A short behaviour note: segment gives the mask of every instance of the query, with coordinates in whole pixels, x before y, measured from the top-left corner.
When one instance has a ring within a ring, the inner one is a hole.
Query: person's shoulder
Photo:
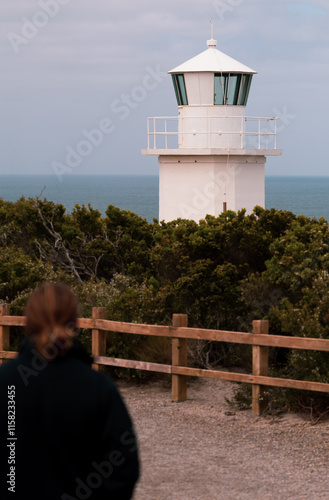
[[[16,379],[19,374],[17,369],[19,365],[19,363],[18,358],[17,358],[6,361],[3,365],[0,366],[0,387],[4,387],[11,384],[12,383],[16,382]]]
[[[17,355],[17,357],[12,359],[6,360],[5,361],[1,366],[0,364],[0,374],[2,374],[2,375],[16,370],[18,365],[20,364],[20,359]]]
[[[31,349],[27,339],[20,342],[19,349],[16,356],[11,359],[7,359],[3,360],[3,363],[0,367],[0,379],[6,375],[12,373],[16,373],[19,366],[23,364],[27,364],[27,359]]]
[[[91,369],[90,372],[90,376],[93,380],[99,387],[102,386],[107,389],[111,389],[115,390],[116,389],[116,385],[110,376],[103,372],[94,370],[95,369]]]
[[[107,374],[103,372],[92,369],[90,377],[91,377],[92,386],[97,390],[98,396],[101,400],[109,402],[116,402],[121,404],[123,399],[120,391],[115,381]]]
[[[69,363],[74,363],[78,369],[84,372],[86,376],[97,383],[102,385],[106,385],[109,387],[113,386],[114,384],[112,380],[108,375],[101,371],[96,370],[92,369],[93,359],[86,350],[82,343],[76,339],[74,339],[74,343],[72,349],[68,353],[66,357]]]

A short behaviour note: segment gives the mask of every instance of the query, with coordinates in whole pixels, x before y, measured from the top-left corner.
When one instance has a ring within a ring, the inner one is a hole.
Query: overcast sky
[[[157,157],[142,157],[140,150],[147,145],[146,122],[148,116],[177,116],[177,106],[169,70],[207,49],[206,41],[210,38],[210,20],[214,21],[214,38],[218,40],[218,49],[257,71],[252,84],[247,109],[247,116],[278,116],[282,118],[278,135],[278,147],[283,149],[282,157],[267,158],[266,175],[329,175],[328,147],[329,137],[328,117],[329,113],[329,0],[125,0],[7,0],[0,5],[1,33],[1,129],[0,140],[1,156],[0,173],[54,174],[54,168],[65,165],[69,150],[71,165],[66,174],[158,174]],[[90,151],[87,146],[83,158],[74,157],[77,145],[89,137],[95,142]]]

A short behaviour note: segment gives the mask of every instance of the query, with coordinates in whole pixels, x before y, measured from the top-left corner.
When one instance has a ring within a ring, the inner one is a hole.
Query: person
[[[85,500],[131,500],[139,475],[139,458],[137,441],[131,418],[119,393],[111,379],[103,373],[93,370],[91,366],[92,360],[81,344],[75,337],[77,330],[78,301],[72,290],[61,283],[45,283],[36,289],[29,298],[26,308],[26,329],[27,337],[22,344],[17,357],[0,366],[0,437],[1,441],[0,456],[0,498],[20,500]]]

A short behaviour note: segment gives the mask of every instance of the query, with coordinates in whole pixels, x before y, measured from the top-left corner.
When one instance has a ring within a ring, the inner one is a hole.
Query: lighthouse
[[[276,117],[246,117],[246,107],[253,77],[256,71],[235,60],[217,49],[217,41],[212,38],[207,41],[207,49],[170,71],[178,107],[178,117],[156,117],[148,118],[147,124],[148,146],[141,153],[145,155],[157,155],[159,164],[159,220],[167,222],[180,218],[198,221],[205,218],[207,214],[217,216],[224,211],[246,209],[246,214],[251,213],[256,205],[265,206],[265,164],[267,156],[277,156],[282,154],[276,143]]]

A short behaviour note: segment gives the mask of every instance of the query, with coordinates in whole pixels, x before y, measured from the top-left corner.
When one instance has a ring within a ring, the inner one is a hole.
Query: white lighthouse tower
[[[282,151],[276,149],[276,118],[246,117],[245,111],[252,79],[256,72],[216,49],[217,43],[212,37],[207,43],[208,49],[170,71],[172,78],[178,105],[178,117],[158,117],[148,118],[148,148],[141,151],[145,155],[158,155],[159,165],[159,220],[170,221],[179,218],[192,219],[198,222],[208,214],[218,216],[222,211],[246,209],[247,213],[251,213],[255,205],[265,206],[265,168],[266,156],[281,155]]]

